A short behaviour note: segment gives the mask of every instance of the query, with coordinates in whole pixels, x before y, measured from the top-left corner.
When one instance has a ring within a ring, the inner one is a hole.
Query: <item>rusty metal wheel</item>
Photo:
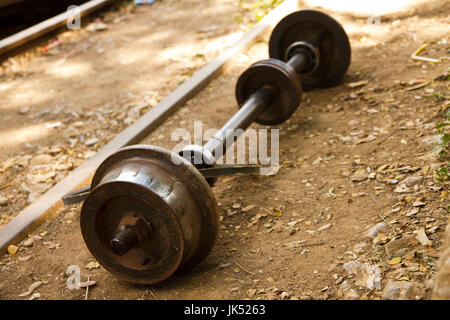
[[[267,108],[257,117],[256,122],[260,124],[269,125],[277,125],[289,119],[298,107],[301,101],[302,91],[302,87],[294,69],[282,61],[274,59],[265,59],[257,62],[250,66],[239,78],[236,85],[236,99],[241,107],[251,95],[261,88],[268,85],[273,87],[276,92],[276,97]]]
[[[193,165],[173,152],[159,147],[142,145],[137,145],[124,148],[110,156],[99,166],[92,181],[90,194],[83,204],[80,220],[82,234],[88,249],[104,268],[120,278],[134,283],[151,284],[165,280],[176,271],[194,267],[204,259],[212,249],[218,233],[218,221],[216,200],[208,183]]]
[[[343,27],[334,19],[321,11],[309,10],[300,10],[289,15],[282,19],[274,29],[269,41],[269,54],[270,58],[279,59],[286,62],[289,58],[289,50],[294,43],[308,43],[316,49],[318,54],[317,65],[312,72],[298,73],[304,91],[308,91],[318,87],[326,88],[339,84],[346,73],[350,64],[351,56],[351,49],[348,37]]]

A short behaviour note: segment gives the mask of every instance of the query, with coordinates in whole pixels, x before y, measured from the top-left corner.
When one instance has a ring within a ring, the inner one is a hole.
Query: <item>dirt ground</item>
[[[82,281],[89,279],[97,283],[89,289],[88,299],[429,299],[448,218],[448,184],[437,181],[435,170],[446,163],[437,159],[438,136],[435,126],[443,121],[442,113],[449,104],[449,5],[438,1],[414,4],[395,12],[381,13],[379,24],[368,22],[368,14],[320,8],[341,22],[349,35],[352,47],[352,62],[344,83],[334,88],[304,93],[302,104],[292,118],[280,126],[280,170],[275,176],[242,176],[220,179],[213,189],[220,207],[221,231],[216,246],[206,260],[191,272],[152,286],[133,285],[117,279],[97,264],[85,247],[79,228],[79,206],[67,208],[30,235],[36,240],[20,244],[16,255],[5,254],[0,261],[0,299],[28,299],[32,295],[18,296],[39,280],[42,284],[33,292],[41,294],[39,299],[85,299],[86,290],[68,290],[65,273],[68,266],[79,265],[82,271]],[[242,34],[249,24],[239,23],[238,14],[247,19],[253,14],[231,1],[164,1],[152,6],[110,12],[101,19],[108,29],[89,32],[85,30],[60,36],[62,44],[43,53],[37,49],[4,64],[0,78],[0,113],[4,120],[0,124],[2,173],[1,194],[6,199],[1,211],[3,224],[109,140]],[[236,110],[234,87],[237,78],[251,63],[267,58],[268,32],[244,53],[235,57],[222,74],[142,142],[170,148],[176,144],[169,137],[176,128],[192,129],[194,121],[203,121],[204,128],[219,128]],[[411,61],[410,55],[425,42],[428,46],[421,55],[440,59],[439,63]],[[91,29],[104,29],[98,20]],[[310,1],[299,6],[314,6]]]

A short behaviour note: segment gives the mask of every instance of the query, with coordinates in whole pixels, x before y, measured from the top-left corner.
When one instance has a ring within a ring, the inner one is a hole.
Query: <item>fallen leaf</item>
[[[411,205],[414,207],[421,207],[426,205],[426,203],[420,201],[416,201]]]
[[[277,216],[278,217],[282,216],[282,212],[280,210],[276,209],[273,210],[273,215]]]
[[[351,88],[355,88],[364,86],[369,83],[368,82],[367,80],[361,80],[363,81],[352,82],[347,84],[347,86]]]
[[[380,241],[384,242],[388,240],[388,237],[382,233],[378,233],[377,237]]]
[[[333,225],[331,224],[327,224],[319,228],[318,229],[317,231],[322,231],[328,229]]]
[[[246,293],[249,298],[251,298],[256,294],[256,290],[254,289],[250,289],[246,290]]]
[[[390,266],[391,265],[395,265],[401,263],[402,259],[400,257],[396,257],[392,259],[389,261]]]
[[[85,266],[87,270],[95,269],[100,267],[100,264],[96,261],[92,261],[90,262]]]
[[[422,228],[421,229],[414,231],[415,237],[423,246],[429,246],[432,244],[431,240],[429,240],[425,232],[425,230],[426,229]]]
[[[78,284],[78,285],[80,288],[84,288],[92,286],[96,284],[96,282],[92,280],[84,282]]]
[[[22,244],[22,246],[27,247],[32,247],[34,243],[34,239],[30,237],[31,238],[26,239]]]
[[[33,293],[33,291],[39,287],[42,283],[41,281],[36,281],[38,282],[35,282],[29,286],[28,291],[18,295],[20,296],[18,297],[22,297],[27,296]]]
[[[46,241],[42,243],[46,246],[47,246],[48,249],[56,249],[54,248],[58,249],[60,245],[61,244],[56,244],[49,241]]]
[[[414,208],[408,212],[405,216],[408,217],[415,215],[420,212],[420,209],[418,208]]]
[[[355,142],[356,145],[369,142],[373,141],[377,138],[374,135],[370,134],[367,137],[363,138],[357,139]]]
[[[254,207],[255,209],[255,205],[249,205],[241,209],[242,212],[248,212],[252,210]]]
[[[396,193],[403,193],[410,192],[410,188],[408,188],[405,184],[401,184],[397,186],[394,191]]]
[[[40,293],[33,293],[32,296],[27,300],[34,300],[41,297]]]
[[[18,247],[14,245],[9,245],[7,249],[8,253],[11,255],[15,255],[18,249]]]
[[[38,241],[44,239],[40,236],[38,235],[34,235],[30,237],[35,241]]]
[[[30,260],[32,257],[32,255],[28,255],[26,256],[16,258],[18,259],[18,261],[24,262]]]
[[[319,157],[315,160],[314,160],[312,164],[315,165],[320,164],[318,163],[322,162],[323,159],[320,157]]]

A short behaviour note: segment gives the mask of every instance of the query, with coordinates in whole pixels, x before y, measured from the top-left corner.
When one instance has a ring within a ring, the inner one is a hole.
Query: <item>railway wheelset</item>
[[[147,145],[133,145],[122,149],[108,157],[96,170],[82,206],[80,220],[82,235],[90,252],[104,268],[119,278],[135,283],[152,284],[165,280],[176,272],[190,269],[200,263],[211,252],[218,234],[219,224],[217,204],[211,186],[221,174],[221,167],[214,163],[226,152],[227,136],[236,129],[246,130],[253,122],[265,125],[277,125],[289,119],[301,102],[302,90],[331,87],[340,83],[346,72],[350,63],[351,50],[348,38],[342,26],[330,16],[316,10],[301,10],[284,17],[273,30],[269,43],[269,59],[254,63],[238,78],[235,95],[240,109],[204,146],[187,146],[178,154],[160,147]],[[200,156],[202,160],[200,164],[193,161]],[[215,174],[210,175],[215,168],[219,168]]]

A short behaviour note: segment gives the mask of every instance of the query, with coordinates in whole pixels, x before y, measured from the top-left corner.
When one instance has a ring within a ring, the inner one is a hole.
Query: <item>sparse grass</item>
[[[252,0],[254,1],[239,0],[238,6],[244,11],[250,12],[250,18],[246,21],[244,21],[243,15],[239,13],[235,16],[240,24],[244,23],[250,26],[259,21],[265,16],[274,8],[280,4],[285,0]]]
[[[437,101],[443,101],[445,98],[446,97],[439,92],[434,93],[432,94],[433,98]]]
[[[450,166],[450,162],[447,162],[446,165],[436,169],[435,171],[437,175],[437,180],[444,183],[448,181],[449,181],[450,175],[449,170]]]
[[[450,110],[447,110],[446,115],[445,113],[446,120],[440,123],[436,127],[438,132],[441,136],[440,145],[441,149],[438,155],[439,160],[444,160],[447,156],[449,152],[450,146],[450,133],[446,132],[446,128],[450,125]],[[437,177],[436,179],[441,182],[444,183],[450,180],[450,162],[446,162],[446,164],[435,170]]]
[[[450,126],[450,110],[448,110],[445,115],[447,119],[443,122],[438,124],[436,128],[441,136],[440,147],[441,145],[441,150],[438,155],[439,159],[443,160],[448,154],[450,145],[450,134],[445,131],[446,127]]]

